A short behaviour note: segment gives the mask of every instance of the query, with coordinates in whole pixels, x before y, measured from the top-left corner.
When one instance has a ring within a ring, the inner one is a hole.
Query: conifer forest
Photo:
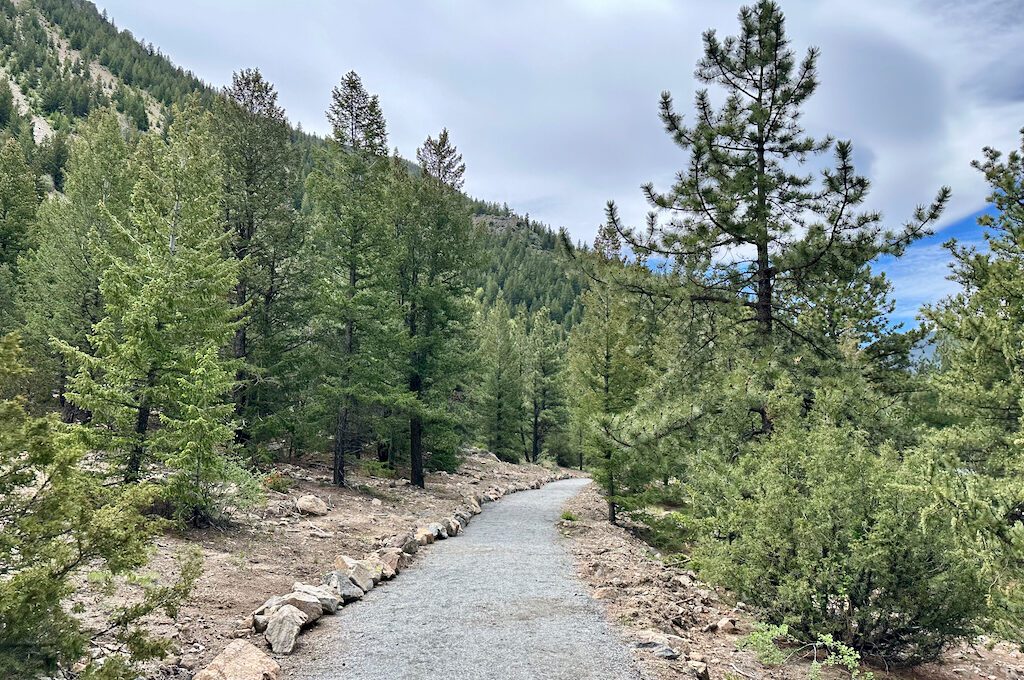
[[[661,152],[675,159],[675,173],[609,199],[595,237],[588,239],[492,197],[471,196],[474,161],[455,128],[424,129],[417,149],[396,149],[386,109],[372,79],[342,65],[315,134],[287,117],[276,86],[259,69],[239,67],[227,83],[209,84],[84,0],[0,0],[0,678],[175,679],[155,672],[182,645],[151,621],[180,621],[211,571],[210,542],[243,535],[296,485],[336,508],[346,499],[429,499],[481,465],[590,478],[601,499],[600,522],[645,546],[658,568],[685,570],[743,611],[732,649],[757,655],[756,672],[720,670],[693,656],[679,660],[678,678],[927,677],[962,648],[1021,649],[1024,631],[1024,130],[1016,148],[973,148],[973,170],[989,189],[975,226],[984,241],[940,240],[951,292],[924,304],[910,321],[893,317],[899,301],[887,269],[947,225],[958,185],[930,187],[908,214],[882,214],[872,201],[872,163],[842,131],[809,132],[804,117],[817,103],[829,41],[790,36],[786,3],[763,0],[732,8],[728,31],[679,26],[676,35],[699,55],[695,64],[666,48],[665,57],[699,86],[634,104],[661,121]],[[153,566],[169,541],[188,547]],[[1024,678],[1024,656],[1017,667],[989,677]],[[1001,120],[1013,132],[1024,120]]]

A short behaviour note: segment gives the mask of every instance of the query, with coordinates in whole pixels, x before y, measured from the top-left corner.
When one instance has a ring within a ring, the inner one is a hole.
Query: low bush
[[[790,417],[782,404],[770,439],[747,448],[737,462],[731,494],[719,500],[696,544],[694,559],[706,576],[732,589],[738,597],[761,608],[772,624],[786,624],[791,635],[807,643],[826,638],[850,646],[868,658],[894,665],[908,665],[934,659],[952,642],[974,637],[990,612],[984,560],[969,542],[972,534],[957,523],[930,482],[931,456],[920,451],[898,453],[884,444],[872,445],[864,432],[833,417],[843,410],[830,406],[828,393],[818,393],[814,414]]]

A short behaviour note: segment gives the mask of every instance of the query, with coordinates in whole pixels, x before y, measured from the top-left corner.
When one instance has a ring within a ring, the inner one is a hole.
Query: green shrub
[[[22,398],[0,399],[0,573],[0,678],[69,677],[71,666],[84,656],[97,634],[82,624],[74,603],[77,588],[111,586],[119,576],[142,588],[142,597],[112,612],[106,621],[90,619],[90,627],[103,632],[104,646],[115,651],[102,666],[91,659],[80,676],[98,680],[129,680],[139,676],[132,663],[162,656],[172,641],[152,638],[138,625],[141,619],[160,609],[172,616],[200,574],[200,560],[194,555],[183,559],[178,579],[163,587],[136,572],[148,559],[151,540],[162,524],[143,515],[142,510],[154,503],[155,487],[139,484],[131,486],[111,485],[82,466],[83,450],[76,435],[52,419],[31,417]],[[11,336],[0,337],[0,394],[8,394],[8,388],[21,373],[18,344]],[[83,576],[88,576],[88,586],[80,585]]]
[[[389,463],[370,458],[364,458],[359,461],[359,468],[363,474],[370,477],[385,478],[391,479],[395,477],[395,470]]]
[[[785,624],[774,626],[758,622],[750,634],[741,640],[737,647],[741,649],[751,649],[763,665],[771,667],[780,666],[785,663],[787,657],[777,645],[776,639],[788,637],[788,628]]]
[[[963,537],[972,535],[959,526],[928,481],[933,460],[926,452],[911,450],[899,454],[884,444],[872,445],[865,433],[837,416],[848,412],[854,395],[822,390],[816,394],[813,414],[800,414],[801,404],[773,403],[777,415],[771,439],[746,448],[738,461],[730,495],[718,501],[693,554],[706,576],[732,589],[738,597],[761,608],[771,623],[787,624],[789,633],[799,640],[835,639],[871,658],[897,666],[935,659],[950,643],[977,635],[979,625],[989,614],[983,559]]]
[[[266,475],[263,480],[263,484],[268,489],[280,493],[285,493],[290,489],[295,486],[295,481],[291,478],[278,472],[273,472]]]
[[[561,513],[561,520],[576,522],[579,518],[575,514],[568,510],[566,510]]]
[[[462,457],[454,447],[432,451],[427,458],[425,462],[425,469],[436,472],[443,471],[452,473],[458,470],[462,463]]]

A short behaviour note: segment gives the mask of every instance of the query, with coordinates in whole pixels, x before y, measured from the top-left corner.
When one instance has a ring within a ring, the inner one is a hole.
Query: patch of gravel
[[[287,677],[307,680],[433,678],[579,679],[636,680],[642,677],[628,649],[575,574],[574,564],[555,526],[564,503],[590,482],[582,478],[547,484],[543,489],[510,495],[475,518],[463,535],[430,546],[414,565],[385,587],[371,591],[363,600],[348,606],[299,640],[307,648],[282,661]]]

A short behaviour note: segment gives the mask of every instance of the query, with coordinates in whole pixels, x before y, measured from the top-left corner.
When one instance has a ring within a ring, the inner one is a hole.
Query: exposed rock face
[[[218,655],[211,662],[207,667],[195,676],[193,680],[278,680],[281,670],[279,664],[249,642],[242,640],[234,640]]]
[[[281,654],[290,654],[293,650],[298,636],[302,628],[308,621],[308,616],[302,611],[289,604],[282,606],[270,616],[264,636],[274,653]]]
[[[329,509],[326,503],[321,499],[314,495],[305,495],[296,500],[296,506],[299,512],[307,515],[322,516],[328,514]]]
[[[332,589],[326,587],[303,584],[299,582],[293,583],[293,592],[310,595],[317,598],[322,608],[323,613],[331,614],[335,613],[342,601],[342,597]]]

